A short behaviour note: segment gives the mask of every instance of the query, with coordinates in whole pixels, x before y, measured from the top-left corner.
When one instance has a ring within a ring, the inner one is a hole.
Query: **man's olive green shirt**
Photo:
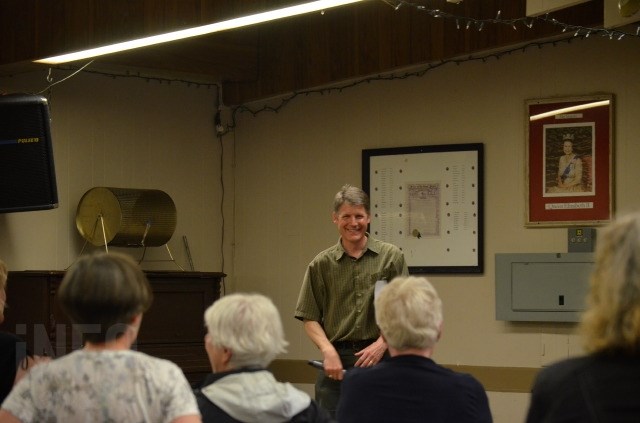
[[[330,342],[343,341],[356,341],[378,338],[379,330],[376,324],[373,302],[375,281],[382,280],[391,281],[395,276],[408,275],[408,270],[402,251],[394,245],[368,237],[365,250],[360,258],[354,259],[347,254],[340,242],[318,254],[308,266],[302,285],[295,312],[295,317],[300,320],[310,320],[320,322]]]

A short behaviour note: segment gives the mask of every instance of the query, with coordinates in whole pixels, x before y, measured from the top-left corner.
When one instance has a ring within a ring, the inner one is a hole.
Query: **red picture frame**
[[[612,133],[613,95],[604,94],[591,96],[526,100],[526,159],[525,163],[526,177],[526,227],[603,225],[611,221],[613,210],[613,178],[612,173],[613,139]]]

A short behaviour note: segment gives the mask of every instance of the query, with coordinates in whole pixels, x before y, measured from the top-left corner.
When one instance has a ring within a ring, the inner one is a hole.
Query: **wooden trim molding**
[[[481,382],[487,391],[492,392],[529,393],[534,380],[540,368],[477,366],[457,365],[451,365],[443,364],[443,366],[457,372],[466,373],[471,374]],[[278,380],[293,383],[310,384],[314,384],[316,379],[317,371],[307,364],[306,360],[300,360],[282,359],[272,362],[270,369]]]
[[[471,374],[482,383],[486,391],[493,392],[530,393],[533,382],[540,368],[508,367],[478,366],[454,365],[448,365],[444,364],[443,366],[458,372]]]
[[[293,383],[314,384],[317,376],[317,370],[309,365],[308,365],[306,360],[277,359],[273,361],[269,367],[269,370],[272,371],[277,380]]]

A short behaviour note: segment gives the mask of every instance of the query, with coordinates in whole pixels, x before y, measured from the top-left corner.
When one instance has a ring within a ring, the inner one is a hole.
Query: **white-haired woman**
[[[308,395],[289,384],[278,382],[266,368],[278,354],[285,352],[287,346],[279,312],[270,299],[260,294],[237,293],[228,295],[218,300],[206,310],[204,317],[208,332],[205,338],[205,346],[213,371],[195,393],[204,422],[254,422],[258,423],[293,422],[327,422],[332,421],[327,411],[319,407]]]
[[[587,310],[582,319],[581,326],[587,355],[564,360],[545,368],[539,373],[533,386],[530,406],[527,419],[527,423],[552,422],[640,422],[640,402],[638,394],[640,390],[640,212],[617,219],[598,238],[594,270],[591,276]]]
[[[472,375],[457,373],[436,364],[431,358],[435,346],[440,336],[443,321],[442,303],[436,291],[425,277],[397,277],[383,288],[375,302],[375,316],[382,335],[387,343],[391,357],[370,368],[354,368],[346,371],[336,417],[340,423],[366,422],[371,423],[404,423],[408,422],[453,423],[486,423],[492,421],[487,396],[481,384]]]

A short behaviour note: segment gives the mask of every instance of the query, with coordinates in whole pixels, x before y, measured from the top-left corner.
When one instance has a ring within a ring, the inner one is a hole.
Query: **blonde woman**
[[[533,385],[531,401],[527,419],[527,423],[580,422],[640,422],[640,401],[638,395],[640,388],[640,214],[636,213],[619,219],[602,232],[598,240],[594,270],[591,276],[587,308],[581,324],[587,355],[564,360],[542,370]]]

